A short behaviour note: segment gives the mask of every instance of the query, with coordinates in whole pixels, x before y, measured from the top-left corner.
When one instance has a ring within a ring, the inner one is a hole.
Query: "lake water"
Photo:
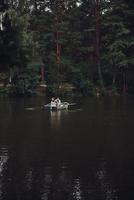
[[[67,111],[50,112],[42,109],[42,105],[48,101],[42,98],[18,99],[1,97],[0,100],[0,200],[134,200],[134,133],[133,129],[134,125],[134,98],[125,98],[121,97],[113,98],[98,98],[80,99],[76,106]]]

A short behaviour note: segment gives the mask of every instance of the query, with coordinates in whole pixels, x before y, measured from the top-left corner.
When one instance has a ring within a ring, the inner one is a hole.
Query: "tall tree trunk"
[[[13,73],[13,69],[11,68],[9,68],[9,82],[11,85],[12,81]]]
[[[96,2],[95,8],[95,12],[96,26],[96,42],[95,47],[96,59],[96,63],[98,68],[98,72],[100,84],[101,88],[104,88],[104,84],[102,74],[101,63],[100,48],[100,0],[96,0],[95,2]]]
[[[116,78],[116,74],[114,72],[113,75],[112,85],[115,86]]]
[[[58,84],[59,82],[60,69],[61,57],[61,44],[59,44],[60,37],[60,33],[58,29],[59,27],[60,20],[60,16],[56,16],[56,56],[57,68],[57,72]]]
[[[123,73],[123,94],[126,95],[127,91],[127,74],[125,70]]]
[[[113,76],[112,80],[112,84],[115,88],[116,87],[116,83],[115,85],[116,81],[116,77],[117,73],[116,74],[117,68],[116,70],[117,67],[114,60],[114,58],[113,56],[111,60],[112,62],[112,70],[113,68],[112,72]]]
[[[45,78],[44,80],[44,67],[45,66],[41,65],[41,82],[44,82]]]
[[[60,67],[61,55],[61,44],[60,46],[59,41],[60,37],[59,39],[60,36],[58,30],[56,30],[56,59],[58,67],[58,71]]]

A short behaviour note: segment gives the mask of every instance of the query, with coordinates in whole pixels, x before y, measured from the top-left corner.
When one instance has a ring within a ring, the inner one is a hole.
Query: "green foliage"
[[[8,73],[6,73],[2,72],[1,74],[0,72],[0,82],[4,83],[8,82],[8,75],[9,77]]]
[[[122,81],[124,78],[124,73],[126,73],[126,71],[130,70],[130,63],[132,60],[133,55],[131,55],[133,47],[133,42],[134,38],[132,35],[132,31],[130,28],[128,19],[131,14],[130,10],[128,6],[124,0],[120,0],[118,5],[116,1],[111,1],[110,5],[110,9],[103,15],[103,20],[102,29],[103,33],[102,38],[102,60],[104,67],[104,72],[108,73],[113,75],[113,79],[116,77],[115,83],[117,88],[122,86],[123,89],[123,81],[125,84],[126,80]],[[112,86],[113,82],[111,82]]]
[[[38,67],[37,69],[33,66],[29,66],[27,67],[15,75],[13,81],[13,87],[11,92],[13,92],[17,94],[21,94],[25,95],[30,94],[35,94],[36,92],[37,84],[38,86],[40,77],[38,74]]]
[[[2,50],[0,53],[0,63],[1,63],[0,67],[2,71],[7,71],[8,73],[11,69],[18,68],[18,71],[23,69],[33,58],[33,51],[34,45],[32,37],[32,33],[28,30],[29,26],[29,14],[25,11],[26,1],[17,2],[16,0],[9,2],[10,5],[8,10],[5,14],[3,25],[3,31],[1,31],[0,38],[0,47]]]
[[[34,69],[39,69],[33,66],[29,70],[29,63],[43,63],[45,71],[45,79],[49,93],[55,94],[62,93],[66,93],[66,87],[62,87],[61,91],[59,86],[63,86],[66,83],[73,85],[76,90],[86,95],[90,95],[95,94],[94,85],[97,85],[101,94],[105,94],[105,87],[111,87],[120,88],[120,91],[125,88],[132,88],[134,70],[133,69],[134,61],[133,57],[134,53],[134,11],[133,2],[130,0],[119,0],[118,5],[116,0],[109,1],[105,0],[94,1],[96,0],[69,0],[65,1],[57,0],[52,1],[48,0],[46,1],[38,0],[34,1],[20,0],[9,0],[9,8],[5,15],[3,26],[4,30],[0,32],[0,70],[7,73],[12,69],[14,76],[13,81],[15,91],[22,93],[26,93],[35,90],[38,81],[39,71]],[[101,35],[97,36],[97,22],[99,22],[98,31]],[[97,50],[100,51],[100,56],[97,54]],[[98,8],[97,6],[97,2],[99,2]],[[100,77],[100,71],[102,74]],[[99,42],[97,43],[97,38]],[[128,82],[128,87],[126,85]]]

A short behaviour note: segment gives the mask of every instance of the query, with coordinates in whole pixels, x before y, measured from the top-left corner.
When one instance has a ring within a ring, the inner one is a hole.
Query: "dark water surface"
[[[134,125],[134,98],[128,98],[118,97],[115,99],[108,98],[102,99],[90,98],[86,100],[82,99],[80,105],[78,102],[78,107],[69,111],[54,112],[44,111],[41,107],[45,101],[43,98],[23,99],[16,99],[0,98],[0,200],[134,200],[134,133],[133,129]],[[34,109],[25,109],[30,107],[34,107]]]

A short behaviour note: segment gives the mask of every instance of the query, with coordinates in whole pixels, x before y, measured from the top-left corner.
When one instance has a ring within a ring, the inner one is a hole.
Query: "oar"
[[[76,105],[76,103],[69,103],[69,107],[70,106]]]
[[[40,106],[36,107],[29,107],[24,109],[26,110],[30,110],[31,111],[37,109],[42,109],[44,107],[42,106],[38,107]]]

